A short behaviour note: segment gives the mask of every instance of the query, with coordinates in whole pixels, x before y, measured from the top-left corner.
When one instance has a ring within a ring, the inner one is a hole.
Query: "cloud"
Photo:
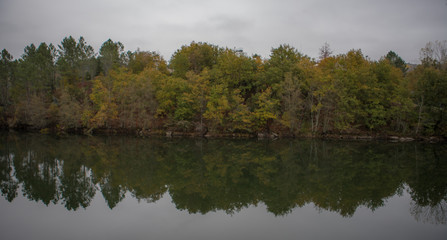
[[[185,1],[175,0],[153,1],[136,0],[120,1],[106,0],[90,1],[84,0],[72,1],[50,0],[0,0],[0,48],[5,48],[17,58],[23,53],[23,48],[31,43],[48,42],[56,45],[66,36],[72,35],[76,38],[83,36],[97,51],[103,42],[109,38],[115,41],[121,41],[128,50],[143,50],[158,51],[167,59],[180,47],[193,41],[203,41],[226,47],[240,47],[250,54],[258,53],[265,57],[269,56],[270,49],[284,43],[288,43],[310,57],[317,57],[319,47],[327,41],[338,55],[352,49],[360,49],[373,59],[378,59],[390,50],[395,51],[407,61],[417,62],[419,51],[428,41],[442,40],[447,39],[447,5],[445,0],[378,0],[374,1],[360,0],[341,0],[335,1],[313,0],[253,0],[243,1],[195,0]]]

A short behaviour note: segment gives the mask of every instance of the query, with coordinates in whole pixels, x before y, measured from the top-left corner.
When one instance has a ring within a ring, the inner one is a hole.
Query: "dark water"
[[[93,137],[73,136],[62,138],[28,134],[4,135],[0,136],[0,179],[1,187],[0,208],[0,239],[301,239],[447,239],[447,144],[366,142],[346,142],[303,140],[260,141],[245,140],[142,139],[130,137]]]

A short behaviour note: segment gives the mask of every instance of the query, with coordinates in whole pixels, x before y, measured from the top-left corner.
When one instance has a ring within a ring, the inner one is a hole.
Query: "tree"
[[[409,119],[409,115],[412,110],[412,104],[407,90],[405,86],[402,69],[397,67],[387,59],[383,59],[370,65],[371,69],[377,81],[374,85],[374,89],[379,95],[379,102],[384,110],[384,120],[386,121],[386,125],[395,128],[390,130],[404,132],[407,128]]]
[[[18,73],[19,81],[24,89],[27,97],[29,97],[33,94],[44,94],[51,95],[52,91],[54,91],[55,86],[54,85],[55,74],[54,63],[55,51],[54,47],[50,43],[49,47],[46,43],[41,43],[37,49],[34,44],[31,44],[25,48],[24,53],[18,67],[19,69]]]
[[[246,56],[242,53],[235,52],[234,50],[229,49],[225,49],[218,56],[216,65],[214,65],[212,73],[213,82],[224,84],[231,90],[238,89],[246,101],[254,92],[255,77],[256,69],[256,64],[254,60]]]
[[[176,77],[185,78],[188,71],[192,71],[196,74],[199,74],[202,70],[206,68],[210,69],[216,64],[217,60],[220,50],[217,46],[206,43],[199,42],[199,43],[193,42],[188,46],[183,46],[172,55],[169,66],[173,71],[173,75]]]
[[[320,111],[321,117],[321,122],[320,117],[316,115],[312,115],[311,118],[314,116],[319,119],[322,125],[322,132],[325,133],[329,132],[335,129],[335,123],[337,106],[340,101],[340,90],[341,82],[338,78],[340,56],[336,57],[329,57],[324,59],[319,62],[315,69],[316,75],[316,83],[308,85],[310,89],[314,88],[317,96],[321,99],[320,104],[322,104]],[[312,108],[315,110],[318,108]],[[318,129],[318,124],[316,124],[316,125]]]
[[[5,49],[3,49],[1,53],[0,70],[0,106],[3,110],[0,111],[2,114],[5,109],[10,103],[10,95],[11,87],[13,83],[14,71],[14,64],[12,55]]]
[[[210,91],[210,95],[207,103],[207,107],[204,116],[206,119],[210,120],[213,130],[222,130],[226,128],[229,121],[228,114],[231,110],[231,106],[229,97],[229,90],[223,84],[219,84],[211,87]]]
[[[90,116],[89,123],[90,131],[95,128],[99,128],[104,127],[109,128],[113,127],[115,122],[118,118],[118,107],[116,103],[116,98],[113,93],[114,83],[114,74],[113,71],[110,75],[106,76],[97,77],[93,82],[92,91],[90,95],[90,100],[92,101],[94,108],[92,113],[85,113],[85,115]]]
[[[338,99],[335,92],[334,80],[330,73],[326,72],[324,68],[324,64],[317,66],[307,61],[304,60],[302,64],[304,68],[312,70],[305,75],[307,75],[304,81],[305,86],[304,91],[307,97],[308,110],[310,113],[311,130],[312,134],[320,132],[320,126],[323,125],[323,132],[325,133],[328,127],[329,122],[331,118],[331,111],[334,107],[332,103]],[[329,58],[324,58],[320,63],[327,61],[329,61]]]
[[[417,77],[417,90],[415,93],[414,97],[418,105],[419,110],[418,123],[416,129],[417,133],[421,125],[424,127],[424,132],[430,135],[435,134],[447,135],[447,126],[445,106],[447,105],[447,71],[434,68],[435,67],[428,67],[420,66],[420,69],[415,70],[415,74]]]
[[[331,56],[332,52],[333,53],[331,49],[330,50],[330,46],[326,41],[323,46],[319,49],[319,57],[320,61],[325,59]]]
[[[153,85],[154,76],[158,70],[148,67],[138,74],[135,74],[122,68],[109,72],[114,79],[113,94],[115,96],[118,109],[118,115],[120,126],[121,128],[130,129],[149,129],[156,114],[156,110],[157,106],[155,98],[155,90]]]
[[[447,87],[446,42],[435,41],[435,43],[429,42],[420,52],[421,65],[419,65],[412,71],[407,74],[406,78],[408,82],[408,90],[410,91],[412,100],[416,106],[416,110],[417,116],[415,116],[414,127],[416,134],[439,135],[445,136],[447,133],[447,126],[445,106],[447,105]]]
[[[398,55],[394,52],[393,51],[389,51],[385,57],[393,66],[399,69],[404,73],[406,73],[407,69],[407,67],[405,61]]]
[[[272,48],[270,58],[266,64],[266,68],[265,77],[263,81],[261,89],[257,89],[258,92],[264,90],[269,87],[273,87],[274,85],[279,83],[284,80],[286,73],[291,72],[294,76],[300,73],[296,66],[296,65],[304,56],[300,53],[293,47],[286,44],[280,46],[277,48]]]
[[[49,96],[55,91],[55,65],[56,49],[52,44],[48,45],[45,43],[41,43],[36,51],[36,58],[35,60],[38,65],[39,73],[37,75],[41,82],[40,85]]]
[[[78,41],[78,42],[71,36],[64,38],[61,43],[58,47],[58,53],[59,57],[56,63],[58,70],[61,76],[61,86],[63,87],[69,85],[79,87],[76,85],[84,83],[97,75],[97,70],[98,68],[96,60],[94,51],[92,47],[86,43],[85,39],[81,36]]]
[[[338,99],[334,114],[335,115],[334,124],[335,130],[344,131],[355,126],[356,122],[364,121],[366,115],[363,109],[361,97],[366,101],[367,97],[362,95],[363,93],[367,92],[367,86],[365,84],[370,76],[369,69],[369,64],[362,54],[361,50],[351,50],[346,54],[338,56],[334,68],[335,86],[337,90]]]
[[[291,133],[294,134],[299,130],[301,121],[299,114],[303,107],[300,85],[298,78],[294,76],[290,73],[286,73],[285,80],[281,84],[281,93],[280,91],[281,96],[282,116],[281,120],[283,124],[289,128]]]
[[[110,39],[109,39],[103,43],[99,51],[99,59],[102,72],[104,75],[108,75],[111,69],[115,69],[120,66],[123,65],[123,57],[124,45],[120,42],[114,42]]]
[[[428,66],[434,66],[438,68],[447,68],[447,40],[442,41],[428,42],[425,47],[420,50],[420,59],[423,65]]]
[[[205,69],[199,76],[191,71],[186,74],[187,80],[191,87],[191,91],[183,93],[183,99],[185,100],[180,102],[191,102],[191,107],[193,111],[192,115],[195,115],[195,120],[199,120],[200,124],[198,128],[202,131],[204,128],[203,116],[205,112],[207,104],[210,87],[210,77],[208,71]]]
[[[162,56],[155,52],[144,51],[140,51],[138,50],[134,52],[128,52],[127,54],[128,58],[128,62],[127,67],[135,74],[142,72],[145,68],[149,68],[156,69],[160,71],[165,74],[168,74],[167,65],[165,61]]]
[[[24,54],[17,64],[16,78],[11,87],[11,94],[12,100],[15,104],[14,115],[11,125],[16,126],[24,125],[37,127],[38,128],[44,127],[50,122],[45,122],[48,118],[46,111],[50,103],[51,98],[54,91],[54,81],[55,77],[54,64],[54,47],[45,43],[41,43],[37,49],[34,44],[31,44],[24,49]]]
[[[185,79],[174,77],[167,77],[157,85],[156,90],[156,97],[158,104],[157,115],[162,118],[166,118],[171,121],[172,124],[175,120],[179,121],[184,120],[189,120],[193,113],[189,109],[191,108],[184,106],[190,103],[190,102],[181,103],[185,105],[179,109],[177,109],[179,105],[182,94],[190,91],[190,87],[188,83]]]
[[[272,88],[267,88],[266,90],[258,94],[256,102],[256,107],[253,112],[255,124],[258,131],[265,131],[270,132],[270,126],[273,120],[277,119],[277,109],[279,105],[279,101],[271,97],[272,95]]]
[[[72,96],[65,90],[61,90],[59,100],[58,98],[59,103],[59,107],[57,115],[59,127],[64,130],[73,129],[78,129],[83,127],[82,120],[82,114],[84,110],[83,105],[77,99]]]

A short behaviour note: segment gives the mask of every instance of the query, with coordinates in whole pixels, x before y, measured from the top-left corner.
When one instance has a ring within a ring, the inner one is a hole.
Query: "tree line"
[[[359,50],[352,50],[344,54],[333,55],[328,43],[321,47],[319,59],[313,59],[287,44],[272,49],[269,58],[265,59],[257,55],[249,56],[243,52],[202,42],[193,42],[178,49],[168,63],[158,52],[144,51],[125,52],[123,44],[110,39],[103,43],[97,54],[82,36],[77,40],[70,36],[63,39],[58,46],[42,43],[36,47],[33,43],[25,47],[23,56],[15,61],[5,48],[1,53],[0,78],[0,123],[4,128],[33,129],[52,129],[65,132],[76,131],[91,132],[107,130],[117,130],[147,132],[173,132],[238,134],[277,133],[290,136],[334,134],[387,134],[441,136],[447,136],[447,117],[445,109],[447,102],[447,41],[428,42],[420,52],[420,65],[408,65],[392,50],[379,60],[372,61]]]

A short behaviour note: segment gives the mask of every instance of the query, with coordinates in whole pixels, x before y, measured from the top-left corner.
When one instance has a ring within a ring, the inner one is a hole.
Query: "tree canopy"
[[[344,54],[332,55],[332,51],[327,43],[320,49],[320,59],[313,59],[289,45],[284,44],[272,49],[269,58],[264,59],[257,55],[249,56],[243,52],[202,42],[194,42],[183,46],[174,53],[168,62],[155,51],[124,51],[124,44],[107,39],[97,53],[82,36],[77,40],[70,36],[65,38],[56,47],[52,44],[29,45],[25,47],[23,56],[15,61],[5,48],[1,54],[1,75],[0,122],[3,127],[37,129],[47,128],[62,131],[82,130],[88,132],[104,129],[131,131],[141,129],[157,132],[172,131],[206,133],[205,129],[215,133],[234,134],[279,133],[285,135],[358,134],[362,133],[373,134],[428,135],[447,136],[447,118],[445,108],[447,104],[447,92],[446,41],[431,42],[421,49],[421,64],[410,69],[402,58],[392,50],[379,60],[373,61],[364,55],[360,49],[351,50]]]

